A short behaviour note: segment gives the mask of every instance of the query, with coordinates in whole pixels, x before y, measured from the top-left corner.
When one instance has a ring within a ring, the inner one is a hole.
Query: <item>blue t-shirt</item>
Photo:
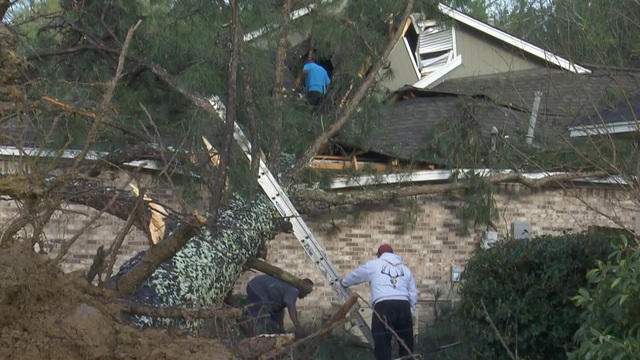
[[[303,70],[306,74],[306,92],[317,91],[326,94],[326,90],[328,85],[330,84],[330,80],[327,71],[323,67],[319,65],[314,62],[309,62],[304,65]]]
[[[258,275],[249,281],[246,287],[250,287],[263,302],[271,305],[283,307],[290,305],[295,305],[299,292],[299,290],[288,283],[267,275]]]

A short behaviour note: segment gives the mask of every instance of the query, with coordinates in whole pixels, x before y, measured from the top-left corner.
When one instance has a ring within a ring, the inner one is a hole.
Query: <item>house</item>
[[[578,134],[636,132],[639,111],[637,94],[640,89],[640,69],[619,69],[577,64],[441,4],[440,9],[451,21],[443,26],[413,15],[401,39],[392,52],[388,63],[395,77],[383,84],[391,91],[389,113],[384,115],[365,145],[351,143],[341,135],[333,139],[342,148],[366,156],[370,162],[414,164],[412,168],[398,169],[390,173],[337,176],[325,189],[347,195],[353,189],[400,189],[412,184],[425,190],[421,195],[350,210],[344,209],[325,217],[315,214],[309,221],[310,226],[322,241],[335,264],[345,272],[371,257],[376,246],[383,242],[390,242],[414,269],[422,304],[430,304],[438,297],[455,298],[456,276],[477,247],[488,238],[486,227],[471,227],[466,234],[458,213],[465,207],[461,195],[428,191],[453,182],[463,169],[483,175],[507,170],[486,168],[488,159],[481,161],[482,168],[455,169],[447,166],[446,155],[431,147],[434,134],[440,127],[457,124],[489,149],[492,130],[496,129],[497,141],[543,149],[565,144]],[[534,188],[515,183],[495,185],[492,189],[497,217],[495,239],[521,236],[558,235],[586,230],[590,226],[614,226],[640,230],[640,216],[637,210],[637,201],[618,177],[586,178]],[[293,246],[294,241],[285,235],[278,237],[270,248],[270,261],[288,269],[296,269],[315,280],[313,270],[307,269],[302,253]],[[523,176],[533,181],[563,173],[533,166]],[[334,298],[329,288],[319,287],[312,295],[312,301],[329,302]],[[315,166],[321,167],[320,162],[339,161],[326,155],[316,158]],[[366,295],[366,286],[355,290]],[[355,166],[357,161],[347,158]]]
[[[487,141],[491,129],[495,126],[503,140],[528,141],[537,146],[547,146],[564,143],[571,137],[602,131],[602,122],[606,123],[610,132],[637,131],[638,96],[634,95],[640,88],[640,69],[617,69],[593,68],[590,73],[578,74],[559,69],[542,68],[504,72],[472,77],[449,79],[429,89],[406,86],[396,91],[390,100],[394,103],[389,116],[381,121],[380,126],[371,138],[368,150],[390,157],[437,163],[442,160],[430,147],[429,137],[439,124],[462,120],[465,116],[469,118],[468,125],[474,127],[478,134]]]
[[[439,4],[438,8],[448,22],[440,24],[434,20],[429,20],[418,14],[412,15],[405,29],[403,37],[393,49],[389,59],[390,68],[395,76],[382,85],[392,91],[406,85],[411,85],[418,88],[431,88],[447,80],[541,68],[561,69],[576,74],[589,74],[590,70],[571,61],[507,33],[493,26],[462,13],[443,4]]]
[[[625,136],[637,136],[640,129],[639,119],[640,115],[640,93],[637,92],[632,94],[627,94],[620,100],[607,104],[603,107],[595,110],[590,114],[575,121],[569,128],[570,136],[574,138],[582,137],[604,135]]]

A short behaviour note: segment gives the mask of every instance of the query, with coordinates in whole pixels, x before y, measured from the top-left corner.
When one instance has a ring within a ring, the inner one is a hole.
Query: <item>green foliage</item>
[[[498,25],[511,33],[576,61],[616,66],[636,66],[640,58],[640,23],[637,15],[640,10],[640,2],[633,0],[620,0],[616,1],[602,0],[587,1],[581,0],[515,0],[492,9]]]
[[[468,109],[462,115],[452,114],[449,119],[443,119],[427,136],[425,140],[427,145],[424,152],[421,157],[425,160],[441,164],[445,164],[449,168],[478,167],[487,166],[489,145],[481,134],[477,125],[473,119],[472,110],[473,105],[468,104],[469,99],[460,99],[460,106]]]
[[[471,225],[476,226],[484,226],[491,225],[492,221],[497,217],[497,212],[493,210],[496,207],[492,192],[492,184],[488,182],[483,177],[472,172],[467,172],[464,180],[456,180],[468,182],[469,186],[465,187],[463,195],[464,201],[459,209],[457,214],[462,222],[462,229],[464,234],[469,234],[468,230]]]
[[[484,105],[472,103],[469,99],[463,100],[459,104],[470,109],[461,115],[451,115],[450,119],[440,122],[425,139],[426,147],[416,158],[444,165],[448,168],[475,168],[514,169],[525,172],[530,171],[582,171],[595,169],[617,174],[633,174],[637,156],[634,142],[632,138],[588,137],[574,139],[569,143],[558,137],[557,133],[541,131],[536,135],[535,147],[526,143],[524,134],[498,132],[495,153],[489,153],[489,135],[483,133],[478,125],[474,122],[472,114],[473,107]],[[619,94],[611,94],[615,99],[620,100]]]
[[[525,359],[564,359],[566,352],[574,348],[572,337],[580,325],[579,318],[580,313],[571,300],[581,287],[586,286],[586,272],[595,265],[597,260],[606,258],[612,248],[611,242],[619,235],[614,231],[600,231],[589,233],[568,235],[557,237],[542,237],[530,240],[511,240],[487,250],[478,249],[468,263],[462,277],[461,288],[460,314],[466,325],[465,340],[473,350],[475,358],[508,359],[508,355],[500,343],[496,334],[491,328],[483,310],[483,303],[490,317],[512,352],[516,350]]]
[[[606,261],[598,261],[597,267],[589,271],[587,275],[589,286],[580,289],[578,294],[573,299],[578,306],[583,310],[580,327],[576,334],[575,338],[579,345],[578,349],[570,354],[570,359],[636,359],[640,353],[640,249],[636,240],[630,241],[623,234],[616,249]]]
[[[418,216],[421,211],[420,204],[413,198],[401,202],[400,206],[395,213],[395,218],[394,223],[399,224],[400,231],[408,231],[414,229],[416,224],[417,224]]]

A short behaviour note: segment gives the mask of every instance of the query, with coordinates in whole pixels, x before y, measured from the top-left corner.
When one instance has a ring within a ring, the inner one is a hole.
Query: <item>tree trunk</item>
[[[250,203],[246,203],[237,196],[232,199],[228,208],[220,209],[215,227],[211,228],[204,227],[189,238],[185,238],[190,228],[185,228],[170,236],[175,239],[182,238],[186,240],[182,247],[153,271],[149,266],[145,265],[142,259],[149,257],[143,252],[121,267],[119,273],[112,278],[112,283],[117,284],[117,293],[123,295],[132,294],[126,299],[146,306],[197,308],[208,307],[222,303],[225,297],[233,287],[237,278],[244,270],[246,260],[256,256],[267,240],[274,237],[280,224],[281,217],[263,196]],[[188,330],[195,330],[202,322],[179,319],[170,319],[137,315],[132,315],[131,319],[137,326],[180,326]],[[154,252],[154,258],[156,248],[174,244],[163,245],[169,238],[163,240],[146,253]],[[133,270],[139,264],[152,270],[149,276],[147,271]],[[170,249],[160,251],[169,255],[175,251],[175,246]],[[135,286],[140,279],[145,281],[139,286]],[[138,274],[128,275],[132,270]],[[146,279],[141,278],[146,275]]]
[[[286,56],[287,39],[291,2],[291,0],[284,0],[281,9],[282,25],[280,29],[280,36],[276,52],[275,73],[275,77],[273,90],[274,110],[275,115],[271,145],[269,152],[269,166],[271,171],[277,175],[279,170],[280,142],[283,116],[282,107],[283,77],[284,67],[284,63]]]

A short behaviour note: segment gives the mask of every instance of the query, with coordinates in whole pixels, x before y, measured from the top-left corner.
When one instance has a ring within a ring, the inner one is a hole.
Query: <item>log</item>
[[[138,263],[128,272],[122,275],[116,284],[116,296],[123,297],[133,294],[140,284],[152,274],[155,270],[157,265],[170,258],[190,239],[193,237],[198,229],[198,225],[202,225],[202,223],[197,224],[193,223],[185,223],[167,238],[148,250]]]
[[[155,317],[173,318],[194,319],[212,318],[223,319],[233,319],[241,317],[243,313],[242,309],[236,308],[216,306],[200,308],[163,307],[155,307],[136,304],[120,303],[112,304],[121,311],[124,311],[133,314],[143,315]]]
[[[313,290],[313,286],[304,280],[299,278],[283,269],[256,258],[251,258],[247,260],[246,265],[251,268],[257,270],[281,280],[290,284],[297,288],[304,297]]]
[[[149,277],[128,296],[124,300],[148,306],[159,307],[199,308],[216,306],[222,304],[225,297],[233,287],[237,278],[244,270],[244,265],[248,258],[255,257],[266,241],[274,237],[281,218],[274,207],[262,196],[249,203],[235,195],[224,209],[220,209],[215,226],[211,228],[203,227],[189,239],[175,255],[158,266]],[[136,327],[179,327],[189,332],[196,332],[203,323],[202,320],[131,314],[130,319]],[[141,260],[145,255],[144,251],[121,266],[120,271],[111,279],[111,283],[118,283],[119,292],[126,293],[121,289],[120,278],[130,272]],[[164,239],[148,251],[154,250],[168,239]]]

